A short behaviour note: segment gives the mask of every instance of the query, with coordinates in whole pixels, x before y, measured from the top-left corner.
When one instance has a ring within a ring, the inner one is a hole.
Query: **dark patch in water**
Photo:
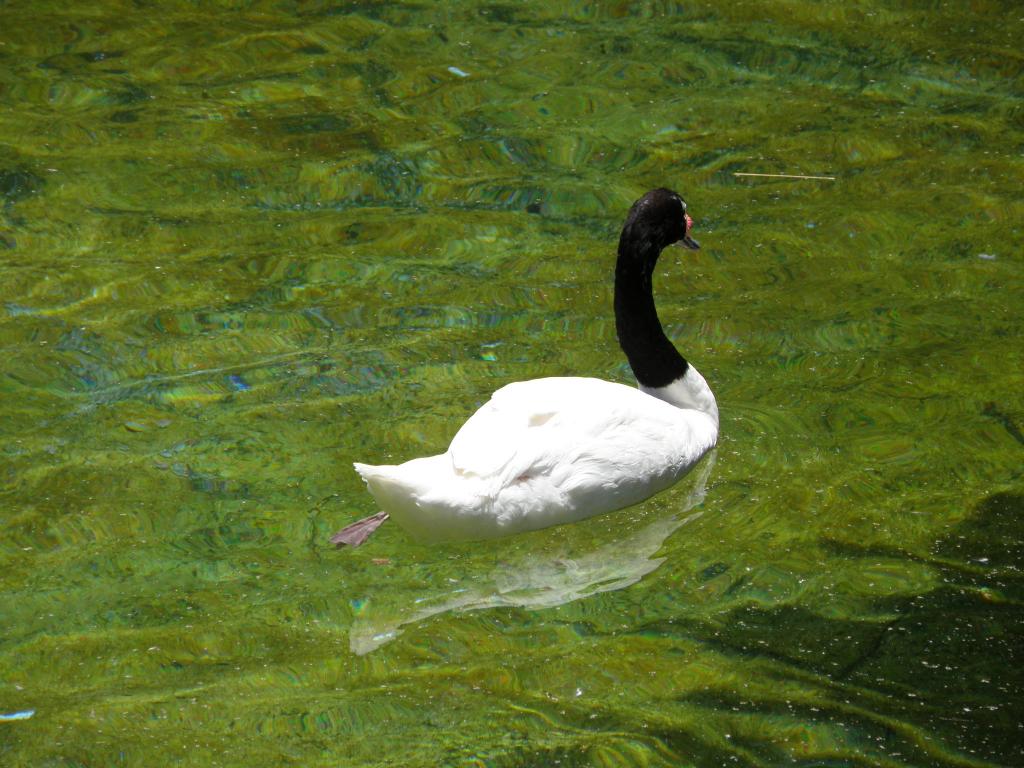
[[[700,573],[700,579],[703,581],[707,581],[718,576],[723,574],[729,570],[728,564],[721,562],[716,562],[703,569]]]
[[[960,524],[951,535],[938,541],[934,551],[941,557],[975,566],[980,564],[994,571],[1006,569],[1005,575],[1024,587],[1024,494],[1004,492],[991,495],[979,504],[975,514]]]
[[[126,105],[131,105],[151,100],[149,92],[138,86],[131,84],[126,84],[115,94],[114,100],[117,104]]]
[[[110,115],[110,121],[116,123],[124,124],[137,122],[139,118],[137,111],[118,111]]]
[[[8,204],[17,202],[38,193],[44,185],[43,179],[28,171],[21,169],[0,169],[0,199]]]
[[[317,114],[315,115],[303,115],[286,117],[280,121],[281,128],[285,133],[294,134],[301,134],[327,132],[344,132],[348,130],[349,126],[348,122],[339,116],[328,114]]]
[[[113,59],[122,57],[125,54],[121,51],[96,51],[92,52],[84,52],[77,54],[79,58],[87,63],[94,63],[104,61],[108,59]]]
[[[997,420],[1018,443],[1024,445],[1024,435],[1011,418],[1007,415],[993,402],[989,402],[985,406],[982,412],[984,415]]]

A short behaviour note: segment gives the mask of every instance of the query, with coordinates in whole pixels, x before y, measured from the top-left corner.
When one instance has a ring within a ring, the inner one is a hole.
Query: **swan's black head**
[[[666,246],[677,243],[693,250],[699,249],[699,245],[689,234],[693,223],[687,212],[687,205],[678,194],[663,187],[651,191],[635,202],[628,213],[620,241],[620,252],[625,245],[639,246],[652,245],[659,251]]]

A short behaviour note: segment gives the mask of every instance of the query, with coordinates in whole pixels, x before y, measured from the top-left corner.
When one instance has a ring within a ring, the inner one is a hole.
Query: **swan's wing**
[[[571,494],[579,489],[604,493],[639,479],[645,482],[677,468],[690,442],[685,412],[633,388],[595,379],[563,377],[519,382],[496,391],[491,400],[473,415],[454,438],[449,451],[455,473],[488,481],[496,493],[529,481],[542,481],[541,486],[529,489],[535,496],[546,488],[547,494]],[[696,460],[710,445],[697,451]]]
[[[453,439],[449,451],[455,472],[460,475],[484,478],[498,477],[512,464],[522,464],[524,451],[528,453],[540,447],[537,443],[541,433],[549,438],[556,435],[552,422],[558,423],[560,431],[586,429],[586,424],[580,422],[581,400],[592,393],[594,380],[568,377],[539,379],[510,384],[496,391],[488,402],[467,420]]]

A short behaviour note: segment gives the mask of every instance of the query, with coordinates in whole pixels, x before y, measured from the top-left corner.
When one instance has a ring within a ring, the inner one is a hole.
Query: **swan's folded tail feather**
[[[390,465],[371,465],[358,462],[354,462],[353,466],[357,472],[364,480],[368,482],[372,479],[387,478],[391,473],[388,471],[395,468]]]
[[[380,509],[386,512],[404,528],[408,529],[410,525],[415,527],[418,520],[424,516],[419,504],[422,494],[430,488],[431,483],[437,476],[437,472],[431,472],[433,458],[414,459],[401,465],[371,465],[355,463],[354,467],[366,483],[367,488],[378,504]]]
[[[390,512],[395,505],[401,507],[415,503],[416,499],[429,484],[429,476],[421,472],[411,471],[423,460],[415,460],[402,465],[371,465],[354,463],[354,467],[366,483],[369,490],[383,509]]]

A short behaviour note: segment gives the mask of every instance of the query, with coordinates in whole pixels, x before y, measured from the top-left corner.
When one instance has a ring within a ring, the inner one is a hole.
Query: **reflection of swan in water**
[[[461,612],[498,607],[549,608],[595,594],[622,589],[632,585],[659,567],[665,558],[654,557],[674,531],[702,513],[685,514],[703,501],[716,454],[712,451],[692,476],[690,492],[679,500],[675,514],[664,516],[624,537],[591,547],[565,548],[557,554],[524,552],[512,557],[490,573],[472,577],[471,586],[445,579],[410,602],[404,594],[401,603],[387,603],[387,594],[394,594],[394,583],[387,585],[384,594],[369,598],[357,609],[350,631],[350,649],[358,655],[363,655],[385,644],[401,634],[403,627],[449,611]]]

